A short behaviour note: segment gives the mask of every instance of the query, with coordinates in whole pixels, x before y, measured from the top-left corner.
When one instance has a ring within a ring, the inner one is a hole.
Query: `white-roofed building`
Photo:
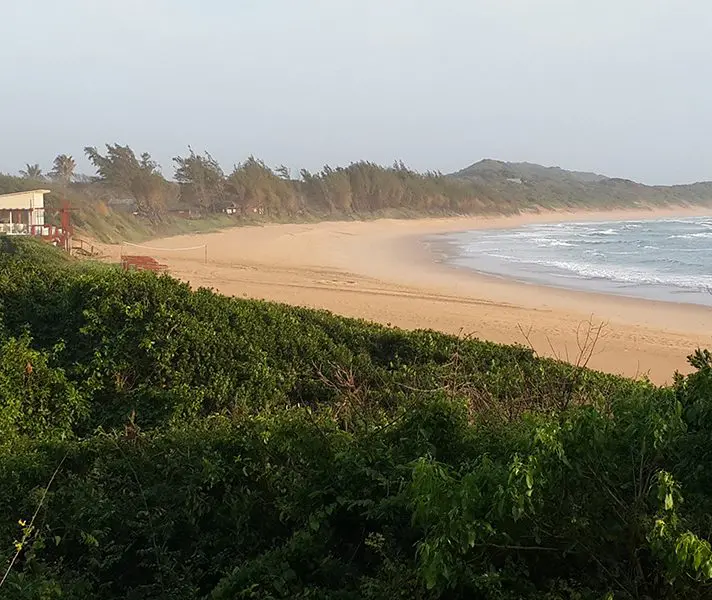
[[[21,235],[33,235],[37,229],[42,229],[45,223],[44,206],[44,196],[51,191],[42,189],[0,195],[0,234]]]

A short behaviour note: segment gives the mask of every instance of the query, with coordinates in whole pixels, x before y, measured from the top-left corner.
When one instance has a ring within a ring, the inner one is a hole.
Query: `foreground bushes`
[[[195,292],[170,278],[85,267],[62,261],[32,245],[15,243],[0,255],[0,326],[0,558],[5,566],[18,555],[0,591],[5,598],[498,598],[705,597],[712,572],[710,463],[712,368],[709,354],[698,353],[693,360],[697,372],[664,389],[537,358],[527,349],[462,340],[430,332],[407,333],[312,311],[220,297],[206,290]]]

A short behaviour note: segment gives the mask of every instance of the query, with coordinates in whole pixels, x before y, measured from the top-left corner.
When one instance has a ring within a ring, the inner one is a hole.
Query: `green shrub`
[[[430,331],[406,332],[310,310],[220,296],[208,290],[195,291],[169,277],[87,266],[60,258],[52,249],[24,241],[2,240],[0,274],[0,564],[12,566],[0,590],[3,598],[229,599],[236,598],[388,598],[455,599],[702,598],[711,596],[712,466],[712,359],[701,350],[690,358],[696,371],[667,389],[538,358],[528,349],[460,339]]]
[[[24,337],[20,339],[11,338],[0,341],[0,444],[6,444],[18,436],[25,436],[41,439],[71,436],[74,429],[78,427],[86,415],[87,407],[75,388],[66,378],[64,373],[61,369],[48,366],[50,358],[46,353],[34,350],[30,346],[30,338]]]

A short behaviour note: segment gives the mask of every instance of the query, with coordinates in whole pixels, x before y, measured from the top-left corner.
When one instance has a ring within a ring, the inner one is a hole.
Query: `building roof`
[[[36,189],[34,190],[29,190],[10,193],[4,194],[0,194],[0,197],[13,196],[17,196],[31,194],[42,194],[42,195],[46,194],[51,193],[51,190],[43,189]]]
[[[44,195],[50,192],[50,190],[38,189],[5,194],[0,194],[0,210],[26,210],[39,209],[44,207]]]

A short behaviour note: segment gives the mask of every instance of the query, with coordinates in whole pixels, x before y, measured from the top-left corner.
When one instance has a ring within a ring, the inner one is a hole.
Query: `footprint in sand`
[[[357,282],[352,280],[327,280],[323,279],[321,280],[315,280],[315,283],[332,286],[339,285],[357,285]]]

